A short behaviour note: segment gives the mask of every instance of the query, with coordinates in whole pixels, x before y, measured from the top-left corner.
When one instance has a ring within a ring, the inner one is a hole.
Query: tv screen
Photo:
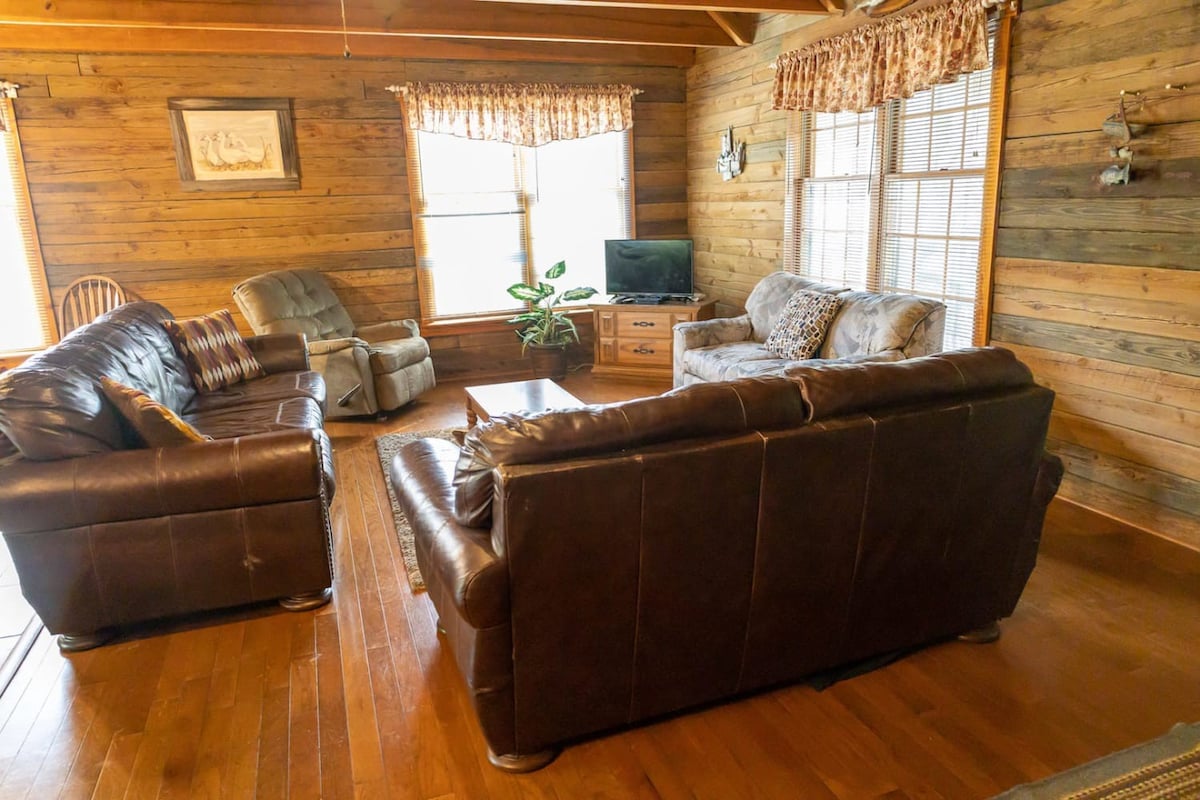
[[[693,244],[691,240],[675,239],[671,240],[606,240],[605,247],[606,290],[610,295],[637,297],[642,296],[690,296],[693,292]]]

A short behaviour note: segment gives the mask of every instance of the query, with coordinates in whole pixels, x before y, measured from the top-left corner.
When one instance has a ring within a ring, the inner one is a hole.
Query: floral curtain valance
[[[952,0],[947,4],[930,7],[908,15],[889,18],[878,24],[865,26],[782,55],[777,59],[772,101],[775,109],[830,112],[866,110],[890,100],[910,97],[916,92],[988,66],[987,10],[982,0]]]
[[[633,125],[632,98],[638,91],[627,85],[484,84],[436,82],[407,84],[401,93],[407,124],[411,129],[434,133],[446,133],[472,139],[502,141],[525,146],[535,146],[558,140],[582,138],[596,134],[629,129]]]

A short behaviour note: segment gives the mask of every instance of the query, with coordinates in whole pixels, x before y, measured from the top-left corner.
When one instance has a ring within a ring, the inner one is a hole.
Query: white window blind
[[[602,289],[604,279],[604,239],[629,237],[632,228],[630,136],[628,132],[606,133],[580,139],[554,142],[536,148],[409,131],[409,167],[414,178],[414,216],[423,320],[448,320],[508,314],[522,307],[505,292],[507,287],[520,281],[536,285],[539,276],[561,259],[568,265],[559,290],[588,284]]]
[[[785,267],[828,283],[875,291],[908,293],[940,300],[948,306],[944,349],[964,348],[978,341],[984,315],[978,312],[986,287],[981,285],[981,248],[985,231],[985,183],[994,103],[998,103],[990,67],[863,113],[808,113],[792,116],[789,129],[787,229],[785,233]]]
[[[0,353],[14,354],[42,349],[52,343],[56,337],[54,317],[45,282],[45,278],[27,185],[11,98],[0,96],[0,281],[5,289],[0,294]]]

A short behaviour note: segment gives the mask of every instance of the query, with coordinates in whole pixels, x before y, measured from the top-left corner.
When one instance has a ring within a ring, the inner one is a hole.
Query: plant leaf
[[[574,301],[587,299],[597,294],[597,289],[590,287],[577,287],[563,293],[561,297],[562,301]]]
[[[553,280],[559,278],[564,274],[566,269],[565,260],[561,260],[547,270],[544,276],[546,280]]]
[[[547,296],[540,289],[523,283],[517,283],[507,287],[507,292],[516,299],[529,302],[536,302]]]

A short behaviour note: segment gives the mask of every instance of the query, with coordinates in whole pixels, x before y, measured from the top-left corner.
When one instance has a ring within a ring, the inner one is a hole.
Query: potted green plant
[[[556,289],[548,282],[562,277],[566,270],[565,261],[559,261],[547,270],[535,287],[521,282],[508,287],[507,291],[514,299],[531,303],[531,310],[518,314],[507,322],[522,326],[515,332],[522,343],[522,352],[530,352],[534,377],[547,377],[557,380],[565,378],[567,369],[566,348],[569,343],[579,341],[578,331],[570,317],[557,308],[561,303],[587,299],[598,293],[593,287],[578,287],[556,294]]]

